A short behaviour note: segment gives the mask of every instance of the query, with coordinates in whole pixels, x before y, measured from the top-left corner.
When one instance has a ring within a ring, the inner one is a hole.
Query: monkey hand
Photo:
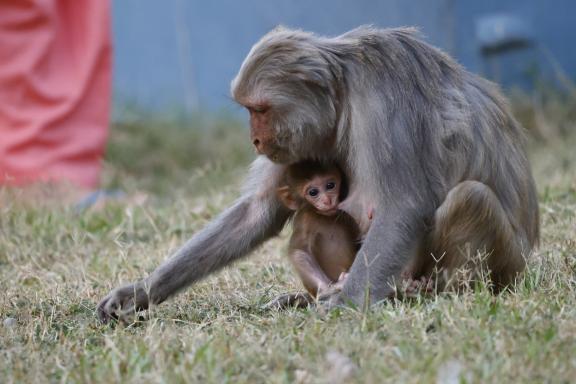
[[[147,309],[149,305],[149,298],[144,282],[138,282],[133,284],[129,284],[112,290],[97,306],[97,315],[100,321],[105,324],[112,320],[118,320],[125,323],[130,323],[134,320],[133,317],[136,312]]]
[[[318,293],[316,300],[317,307],[321,313],[329,311],[333,308],[344,305],[341,294],[341,287],[336,286],[332,286],[324,291]]]
[[[342,287],[346,280],[349,274],[348,272],[342,272],[339,276],[338,280],[336,284],[339,284],[341,288]]]
[[[318,291],[317,298],[317,302],[318,306],[325,310],[328,310],[332,308],[343,304],[340,294],[346,280],[348,273],[344,272],[341,273],[337,282],[330,285],[323,289]]]

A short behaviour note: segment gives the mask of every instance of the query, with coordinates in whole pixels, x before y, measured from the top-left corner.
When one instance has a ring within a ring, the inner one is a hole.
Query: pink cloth
[[[82,187],[93,188],[98,185],[101,168],[101,161],[108,133],[111,73],[110,7],[109,0],[0,0],[0,184],[20,185],[38,181],[69,181]]]

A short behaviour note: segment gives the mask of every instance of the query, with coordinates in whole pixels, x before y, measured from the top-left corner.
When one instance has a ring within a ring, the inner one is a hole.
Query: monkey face
[[[328,216],[336,214],[338,210],[340,185],[341,181],[339,177],[335,175],[323,175],[315,177],[310,181],[304,185],[301,194],[304,199],[314,206],[318,213]]]
[[[271,124],[271,109],[269,105],[265,104],[256,104],[254,105],[247,105],[245,106],[250,115],[250,138],[254,146],[257,153],[267,156],[272,159],[277,151],[275,147],[275,134]]]
[[[273,34],[267,37],[253,47],[232,84],[231,91],[234,98],[238,103],[247,108],[250,114],[250,139],[257,153],[266,156],[274,162],[289,164],[305,159],[319,159],[333,157],[335,148],[337,117],[335,102],[335,80],[330,66],[319,52],[298,39],[292,39],[289,33],[281,38]]]
[[[302,103],[302,97],[288,96],[283,99],[283,104],[268,100],[264,103],[244,105],[250,114],[250,139],[257,153],[268,157],[272,162],[287,164],[298,162],[304,159],[326,159],[333,158],[336,150],[335,119],[331,119],[333,108],[320,108],[321,100],[327,100],[323,95],[319,94],[315,98],[313,103]],[[290,85],[286,84],[288,88],[295,87],[300,89],[299,94],[306,96],[306,92],[294,84]],[[321,110],[327,111],[323,115],[317,112]]]
[[[281,136],[277,134],[273,123],[274,119],[273,112],[273,108],[267,104],[262,103],[260,104],[250,104],[245,106],[250,115],[250,138],[257,154],[264,155],[275,162],[282,163],[290,163],[289,151],[282,146],[280,140]]]

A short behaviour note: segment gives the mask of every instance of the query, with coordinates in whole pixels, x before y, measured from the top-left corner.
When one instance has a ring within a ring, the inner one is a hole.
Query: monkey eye
[[[328,182],[326,185],[326,189],[329,190],[330,190],[334,189],[336,185],[335,186],[335,182]]]
[[[320,191],[316,188],[310,188],[312,189],[308,190],[308,195],[312,197],[314,197],[318,196],[319,192]]]
[[[265,113],[268,109],[268,107],[264,105],[258,105],[254,106],[246,106],[249,112],[258,113]]]

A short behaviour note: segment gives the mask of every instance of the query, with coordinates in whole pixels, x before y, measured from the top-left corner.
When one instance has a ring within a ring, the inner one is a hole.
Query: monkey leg
[[[496,292],[510,284],[525,269],[525,262],[521,250],[521,236],[515,231],[514,227],[496,195],[487,185],[476,181],[465,181],[455,186],[448,194],[445,200],[435,213],[432,229],[428,235],[423,251],[417,257],[411,268],[412,275],[416,278],[435,275],[437,285],[437,289],[458,288],[463,281],[456,272],[468,272],[467,278],[478,279],[482,273],[488,273]]]
[[[294,249],[289,251],[289,258],[301,280],[305,288],[312,297],[316,297],[319,291],[323,291],[332,284],[332,280],[326,275],[325,271],[321,268],[313,254],[307,251],[300,249]]]
[[[297,292],[299,293],[288,293],[279,295],[269,302],[263,307],[266,309],[275,309],[280,310],[290,308],[306,308],[316,303],[316,299],[308,293]],[[341,273],[341,274],[337,282],[326,287],[322,290],[317,291],[318,300],[322,300],[324,296],[331,295],[336,292],[340,292],[343,285],[347,277],[348,273]]]

